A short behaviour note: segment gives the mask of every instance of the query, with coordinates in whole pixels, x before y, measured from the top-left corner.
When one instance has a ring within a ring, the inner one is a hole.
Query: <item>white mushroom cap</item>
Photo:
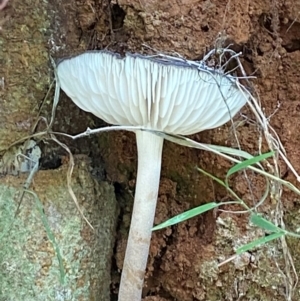
[[[241,108],[248,101],[237,87],[232,77],[216,72],[212,69],[202,70],[182,65],[176,65],[136,55],[128,54],[123,58],[110,52],[88,52],[72,58],[63,60],[57,67],[58,77],[62,88],[75,104],[85,111],[90,112],[110,124],[130,126],[138,126],[174,134],[188,135],[208,129],[215,128],[222,125],[231,119]]]

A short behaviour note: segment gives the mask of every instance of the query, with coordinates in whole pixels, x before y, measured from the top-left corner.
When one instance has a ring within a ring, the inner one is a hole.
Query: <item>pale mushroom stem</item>
[[[151,230],[153,226],[159,186],[161,167],[161,162],[163,143],[163,138],[151,133],[144,131],[137,131],[136,136],[138,152],[138,168],[134,204],[126,252],[123,266],[118,301],[137,301],[141,300],[144,277],[149,251],[151,236]]]

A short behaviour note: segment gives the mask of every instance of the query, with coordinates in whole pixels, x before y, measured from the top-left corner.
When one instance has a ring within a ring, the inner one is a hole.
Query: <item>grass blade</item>
[[[241,254],[254,248],[278,238],[286,234],[282,231],[281,232],[277,232],[255,240],[247,244],[240,247],[236,250],[236,254],[240,255]]]
[[[285,232],[284,230],[278,227],[271,222],[267,220],[261,216],[256,214],[252,214],[250,218],[250,221],[255,225],[267,231],[272,232]]]
[[[51,229],[44,211],[43,205],[38,197],[34,192],[27,190],[25,191],[30,194],[34,197],[36,204],[37,210],[39,211],[41,219],[42,222],[48,237],[52,244],[55,250],[59,266],[60,276],[60,281],[61,285],[64,285],[66,280],[66,274],[65,272],[63,260],[58,243],[56,241],[54,234]]]
[[[222,205],[222,203],[219,204],[214,202],[210,202],[212,203],[205,204],[187,211],[180,214],[152,228],[152,232],[153,231],[165,228],[172,225],[179,223],[191,218],[208,211]]]
[[[270,152],[263,154],[246,160],[233,166],[233,167],[229,169],[226,176],[227,178],[233,174],[250,166],[251,165],[253,165],[274,155],[274,152]]]
[[[209,177],[225,188],[227,189],[228,187],[228,185],[227,185],[220,179],[216,177],[204,170],[198,167],[197,166],[197,170],[205,175]]]

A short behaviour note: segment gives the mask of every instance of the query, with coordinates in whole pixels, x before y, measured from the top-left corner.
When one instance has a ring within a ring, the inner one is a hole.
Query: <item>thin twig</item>
[[[18,215],[20,207],[26,191],[28,190],[31,184],[34,177],[38,170],[39,165],[39,161],[37,160],[38,161],[34,162],[34,166],[30,172],[29,175],[26,180],[23,186],[23,188],[20,196],[18,201],[18,205],[15,213],[15,217]],[[25,157],[29,160],[33,160],[31,158]]]
[[[91,129],[88,127],[86,131],[76,135],[71,135],[61,132],[50,132],[51,134],[64,136],[72,139],[73,140],[80,139],[78,138],[86,137],[91,135],[96,134],[103,132],[115,131],[122,130],[131,131],[144,130],[148,130],[144,127],[138,126],[109,126],[107,127],[99,128],[95,129]]]
[[[71,196],[78,210],[82,217],[86,222],[93,231],[94,229],[94,228],[85,216],[78,203],[77,198],[72,188],[72,175],[75,164],[74,162],[74,158],[70,150],[65,144],[61,142],[52,134],[50,134],[51,139],[67,151],[69,155],[69,166],[67,174],[67,185],[69,193]]]

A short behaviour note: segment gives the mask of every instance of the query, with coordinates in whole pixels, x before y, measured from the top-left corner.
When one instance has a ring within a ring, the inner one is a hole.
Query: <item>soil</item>
[[[31,9],[44,11],[43,22],[35,15],[38,28],[45,28],[45,35],[41,29],[34,38],[35,46],[30,50],[23,41],[21,51],[9,52],[10,43],[0,50],[1,74],[15,74],[0,93],[5,101],[0,103],[1,131],[1,149],[22,136],[31,126],[37,103],[29,97],[25,97],[26,107],[20,111],[16,110],[18,102],[8,102],[14,99],[21,102],[21,91],[14,92],[14,87],[22,85],[22,72],[30,79],[39,69],[48,74],[47,52],[56,58],[77,54],[89,49],[107,49],[123,53],[127,51],[141,53],[153,53],[147,46],[169,54],[179,54],[191,60],[201,59],[204,54],[215,47],[228,47],[241,54],[240,58],[247,74],[255,76],[252,82],[265,114],[279,137],[286,151],[287,156],[295,170],[300,171],[300,150],[298,146],[300,139],[300,88],[299,84],[300,64],[300,1],[284,0],[263,1],[209,0],[156,1],[136,0],[103,1],[91,0],[65,1],[52,0],[42,9],[39,3]],[[300,300],[299,287],[288,260],[287,249],[291,252],[296,271],[300,271],[299,239],[287,239],[287,247],[279,241],[268,243],[228,262],[223,263],[233,255],[236,248],[264,235],[263,231],[249,224],[249,214],[234,214],[240,207],[229,205],[221,208],[227,211],[212,211],[153,234],[143,296],[145,301],[248,300]],[[161,184],[155,222],[157,224],[190,208],[213,201],[219,202],[231,199],[224,188],[197,170],[196,166],[223,180],[231,164],[219,156],[194,149],[185,148],[166,142],[164,148]],[[121,208],[112,269],[111,300],[116,298],[130,220],[136,174],[136,149],[134,136],[126,132],[114,132],[76,143],[65,141],[75,153],[89,155],[97,164],[101,164],[100,172],[114,187]],[[285,188],[281,197],[268,197],[259,210],[266,218],[274,221],[279,208],[287,229],[295,232],[299,226],[300,197]],[[55,129],[70,133],[78,133],[89,127],[100,126],[104,123],[81,111],[64,96],[57,109]],[[254,155],[260,152],[260,129],[253,121],[253,114],[246,106],[235,120],[238,125],[236,132],[241,148]],[[28,35],[32,25],[19,8],[20,0],[10,1],[0,13],[2,42],[13,43],[14,34],[20,36],[18,22],[24,21],[24,33]],[[242,173],[230,178],[230,187],[250,206],[254,206],[264,193],[266,182],[262,177],[247,173],[253,192]],[[230,123],[221,128],[192,135],[192,139],[206,143],[236,147]],[[36,95],[40,101],[49,84],[45,77],[33,86],[29,80],[23,88],[25,95]],[[297,185],[295,177],[284,161],[280,161],[280,173],[283,179]],[[52,105],[46,103],[42,111],[43,116],[49,117]],[[56,158],[62,155],[51,148],[51,154]],[[4,66],[10,58],[13,63],[10,67]],[[263,140],[262,151],[269,151]],[[35,51],[36,47],[43,50],[42,55]],[[10,121],[6,112],[12,112]],[[39,67],[25,68],[30,60],[29,66]],[[28,10],[31,4],[25,2]],[[38,60],[34,66],[34,56]]]

